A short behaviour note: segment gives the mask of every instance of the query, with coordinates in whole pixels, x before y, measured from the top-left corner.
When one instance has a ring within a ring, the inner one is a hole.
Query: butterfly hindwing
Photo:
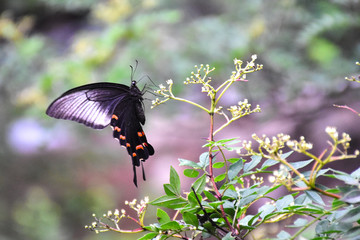
[[[133,110],[136,109],[135,105],[140,104],[141,107],[141,102],[139,102],[128,100],[129,101],[124,100],[116,108],[114,113],[110,124],[113,129],[113,137],[119,140],[120,144],[126,148],[128,152],[132,159],[133,168],[134,172],[134,184],[137,185],[136,171],[135,166],[140,166],[141,161],[144,161],[149,158],[149,156],[154,154],[154,150],[152,146],[148,143],[144,132],[141,125],[138,112]],[[143,177],[145,181],[144,170],[143,172]],[[128,109],[132,109],[132,111],[128,111]]]

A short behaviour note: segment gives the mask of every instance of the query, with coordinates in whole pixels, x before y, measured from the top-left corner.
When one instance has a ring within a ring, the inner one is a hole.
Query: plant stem
[[[219,191],[214,180],[213,167],[213,161],[212,146],[210,146],[209,149],[209,175],[210,181],[214,189],[216,195],[215,195],[218,200],[221,201],[222,197],[222,196]],[[214,95],[212,99],[211,106],[211,110],[209,114],[210,116],[210,124],[209,141],[212,142],[214,141],[214,110],[216,105],[215,104],[215,99],[216,95]],[[235,233],[234,229],[228,219],[224,210],[223,204],[221,204],[220,207],[221,212],[222,216],[226,223],[232,233]]]

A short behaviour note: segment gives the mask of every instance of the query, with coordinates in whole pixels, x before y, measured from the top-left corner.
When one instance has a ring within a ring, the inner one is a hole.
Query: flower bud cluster
[[[291,183],[290,186],[292,185],[292,178],[291,174],[289,170],[285,165],[281,164],[279,168],[279,170],[275,170],[273,173],[273,175],[269,176],[269,182],[276,184],[278,183],[282,184],[287,185],[290,183]]]
[[[167,87],[162,84],[159,85],[159,89],[153,92],[161,96],[163,99],[156,98],[155,100],[152,100],[152,104],[151,108],[153,108],[167,101],[171,98],[172,94],[171,91],[173,83],[173,80],[170,79],[165,82],[169,85]]]
[[[255,134],[252,135],[252,138],[259,144],[259,148],[261,148],[267,151],[267,153],[271,154],[276,153],[281,154],[281,149],[284,148],[286,142],[289,141],[290,137],[291,136],[281,133],[276,136],[274,136],[271,138],[270,138],[265,135],[264,135],[261,137],[260,137]],[[251,143],[246,143],[246,144],[242,146],[246,149],[248,149],[250,146],[251,148]]]
[[[238,59],[234,59],[234,63],[236,70],[237,71],[233,71],[231,76],[230,78],[235,81],[246,81],[246,73],[250,73],[261,70],[263,67],[263,65],[259,64],[254,65],[257,58],[257,55],[252,55],[251,57],[252,61],[246,63],[248,64],[244,67],[242,67],[243,61]]]
[[[108,213],[103,214],[102,217],[98,218],[95,214],[91,215],[94,217],[95,221],[90,224],[92,225],[86,225],[84,229],[88,229],[97,233],[104,232],[112,230],[121,232],[122,231],[119,226],[118,224],[122,218],[127,218],[134,219],[131,217],[126,215],[126,213],[125,209],[121,209],[120,212],[118,208],[113,211],[110,210],[106,212]],[[136,198],[130,202],[125,200],[125,205],[127,205],[132,209],[136,211],[139,218],[139,222],[135,221],[139,224],[142,224],[142,220],[148,204],[149,202],[149,198],[145,196],[144,200],[141,200],[139,204]],[[114,225],[113,227],[110,225]]]
[[[257,107],[251,110],[251,104],[247,102],[249,101],[246,98],[244,101],[240,101],[239,100],[238,105],[232,106],[228,109],[230,112],[232,116],[232,118],[240,118],[249,114],[257,112],[261,112],[259,105],[255,106]]]
[[[206,76],[210,73],[215,70],[215,68],[211,68],[210,70],[210,66],[207,64],[206,63],[205,68],[203,64],[202,64],[199,66],[195,65],[196,72],[191,72],[191,76],[186,78],[186,79],[184,82],[185,85],[190,84],[200,84],[207,85],[211,82],[211,78]]]
[[[293,150],[299,152],[303,152],[303,153],[307,151],[312,149],[313,148],[313,144],[305,141],[305,137],[303,136],[301,136],[299,141],[295,140],[290,140],[287,142],[287,146]]]
[[[136,211],[138,215],[139,216],[144,213],[144,212],[146,209],[149,202],[149,197],[146,196],[142,201],[141,199],[139,204],[137,203],[137,199],[133,199],[133,201],[129,202],[130,201],[125,201],[125,205],[127,205],[132,209]]]
[[[255,176],[257,175],[253,174],[249,177],[252,178],[250,179],[254,181],[253,185],[259,184],[260,186],[263,182],[264,184],[264,180],[263,177]]]

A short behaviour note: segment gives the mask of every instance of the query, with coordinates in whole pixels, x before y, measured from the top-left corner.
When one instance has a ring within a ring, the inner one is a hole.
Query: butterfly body
[[[143,106],[143,92],[136,86],[136,82],[133,80],[130,87],[122,84],[110,83],[105,82],[89,84],[74,88],[66,92],[52,102],[45,113],[53,118],[70,120],[78,122],[95,129],[102,129],[109,125],[113,128],[113,137],[119,140],[120,144],[126,148],[132,160],[134,175],[134,183],[137,187],[136,169],[134,168],[141,165],[139,164],[144,161],[154,154],[154,149],[147,141],[141,125],[145,125],[145,116]],[[143,171],[143,177],[145,181],[144,169]]]

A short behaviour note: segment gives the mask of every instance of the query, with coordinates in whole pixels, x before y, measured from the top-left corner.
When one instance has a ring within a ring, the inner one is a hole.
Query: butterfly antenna
[[[135,80],[134,79],[134,75],[137,69],[138,65],[138,60],[135,60],[136,66],[135,64],[135,68],[131,65],[130,64],[131,72],[131,81]]]

